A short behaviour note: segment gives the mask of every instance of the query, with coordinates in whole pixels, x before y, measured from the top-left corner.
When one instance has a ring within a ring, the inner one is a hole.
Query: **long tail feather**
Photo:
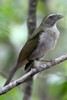
[[[10,75],[9,75],[7,80],[4,86],[5,86],[10,83],[11,80],[13,76],[17,70],[17,67],[14,67],[10,73]]]

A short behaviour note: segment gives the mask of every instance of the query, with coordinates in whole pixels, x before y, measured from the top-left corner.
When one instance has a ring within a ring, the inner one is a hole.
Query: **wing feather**
[[[28,40],[22,49],[19,55],[17,64],[23,63],[22,62],[23,60],[28,58],[32,52],[33,52],[36,47],[38,42],[38,37],[40,36],[37,36],[37,37],[31,40]]]

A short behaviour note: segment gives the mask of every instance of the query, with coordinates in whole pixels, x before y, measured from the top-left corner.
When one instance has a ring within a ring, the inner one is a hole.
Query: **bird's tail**
[[[10,83],[11,80],[13,76],[17,70],[17,67],[14,67],[10,73],[6,82],[4,86],[5,86]]]

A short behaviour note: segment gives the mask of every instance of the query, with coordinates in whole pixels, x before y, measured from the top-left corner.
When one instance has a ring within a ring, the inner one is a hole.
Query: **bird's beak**
[[[57,17],[58,20],[64,17],[62,14],[58,14]]]

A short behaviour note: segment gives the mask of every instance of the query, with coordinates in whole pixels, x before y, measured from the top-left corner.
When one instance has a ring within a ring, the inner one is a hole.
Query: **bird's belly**
[[[40,37],[38,44],[36,48],[32,53],[29,58],[31,60],[39,59],[40,58],[44,56],[48,50],[49,50],[54,47],[55,42],[56,42],[53,37],[47,36],[45,36],[41,39]]]

